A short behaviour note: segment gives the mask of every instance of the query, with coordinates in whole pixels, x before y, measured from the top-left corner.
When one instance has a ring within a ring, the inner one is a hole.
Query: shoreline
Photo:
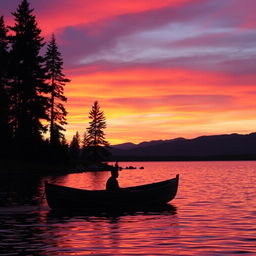
[[[110,160],[108,161],[115,162],[113,161],[124,162],[132,162],[141,161],[146,162],[155,161],[153,162],[170,161],[178,162],[182,161],[186,162],[197,161],[256,161],[256,155],[227,155],[225,156],[112,156]]]
[[[11,161],[10,159],[6,160],[7,159],[1,159],[0,162],[1,167],[0,174],[5,175],[27,175],[25,174],[32,175],[50,175],[67,174],[71,172],[72,171],[68,171],[73,168],[69,166],[65,166],[58,164],[51,164],[38,162],[30,162],[26,161],[16,160]]]
[[[79,168],[79,165],[75,166],[71,166],[60,164],[56,164],[29,162],[15,160],[15,161],[1,159],[0,162],[1,167],[0,174],[5,175],[37,175],[41,176],[56,175],[64,175],[73,173],[90,172],[97,172],[95,171],[86,171]],[[120,157],[114,157],[107,162],[112,162],[117,161],[121,163],[124,162],[207,162],[214,161],[212,162],[231,161],[256,161],[256,156],[248,156],[246,157],[217,157],[219,158],[213,157],[178,157],[180,158],[172,157],[163,157],[159,158],[143,157],[130,158]]]

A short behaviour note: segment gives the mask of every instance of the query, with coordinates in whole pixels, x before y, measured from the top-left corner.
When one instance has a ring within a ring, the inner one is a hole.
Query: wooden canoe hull
[[[140,186],[120,189],[118,192],[111,192],[104,190],[97,190],[95,191],[78,189],[45,183],[45,187],[46,197],[48,204],[51,209],[114,209],[137,208],[143,206],[147,206],[165,204],[173,199],[176,195],[178,187],[179,175],[177,175],[176,178],[161,182]]]

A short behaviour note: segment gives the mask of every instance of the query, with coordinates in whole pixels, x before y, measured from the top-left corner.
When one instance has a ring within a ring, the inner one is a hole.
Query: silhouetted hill
[[[245,135],[235,134],[225,135],[203,136],[192,139],[179,138],[168,140],[161,140],[145,142],[138,144],[129,143],[121,144],[112,147],[112,154],[115,159],[126,160],[160,160],[191,159],[189,160],[198,159],[231,159],[256,159],[256,133],[250,133],[252,134]]]
[[[128,150],[136,147],[137,145],[133,143],[127,142],[129,143],[125,143],[112,146],[116,149],[124,150]]]

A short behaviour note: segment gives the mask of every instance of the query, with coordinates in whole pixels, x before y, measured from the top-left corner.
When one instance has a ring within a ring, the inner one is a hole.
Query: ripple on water
[[[119,182],[121,186],[131,186],[137,184],[154,182],[174,177],[176,173],[180,173],[180,187],[176,198],[172,203],[175,209],[170,211],[141,212],[117,214],[116,216],[109,216],[106,212],[99,215],[62,215],[51,212],[43,198],[44,190],[43,186],[45,178],[38,180],[29,179],[29,184],[18,185],[18,181],[11,179],[8,186],[7,181],[1,180],[5,185],[0,187],[0,202],[5,202],[0,207],[0,247],[1,255],[30,255],[53,256],[88,255],[175,255],[182,255],[186,256],[195,255],[203,256],[240,255],[256,255],[256,214],[254,201],[249,198],[256,198],[256,192],[254,184],[256,184],[256,162],[162,162],[158,163],[140,162],[137,166],[144,166],[145,170],[125,171],[120,172]],[[81,173],[57,177],[48,177],[48,181],[53,181],[59,184],[76,187],[86,187],[92,189],[100,189],[104,187],[109,173]],[[123,166],[136,165],[136,163],[124,163]],[[32,186],[36,182],[37,186]]]

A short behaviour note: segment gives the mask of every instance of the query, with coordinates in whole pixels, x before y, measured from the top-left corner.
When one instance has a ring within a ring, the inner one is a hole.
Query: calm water
[[[141,212],[111,216],[104,214],[100,216],[74,216],[57,215],[49,210],[45,201],[43,183],[45,179],[51,182],[80,188],[97,189],[103,189],[109,174],[104,172],[98,173],[83,173],[52,177],[20,177],[14,176],[0,179],[0,255],[47,255],[51,256],[60,255],[158,255],[256,255],[256,162],[139,162],[135,163],[121,163],[122,166],[133,165],[139,167],[144,165],[145,170],[125,170],[120,172],[119,181],[120,186],[124,187],[164,180],[174,177],[178,172],[180,176],[180,184],[177,196],[171,203],[170,209]]]

